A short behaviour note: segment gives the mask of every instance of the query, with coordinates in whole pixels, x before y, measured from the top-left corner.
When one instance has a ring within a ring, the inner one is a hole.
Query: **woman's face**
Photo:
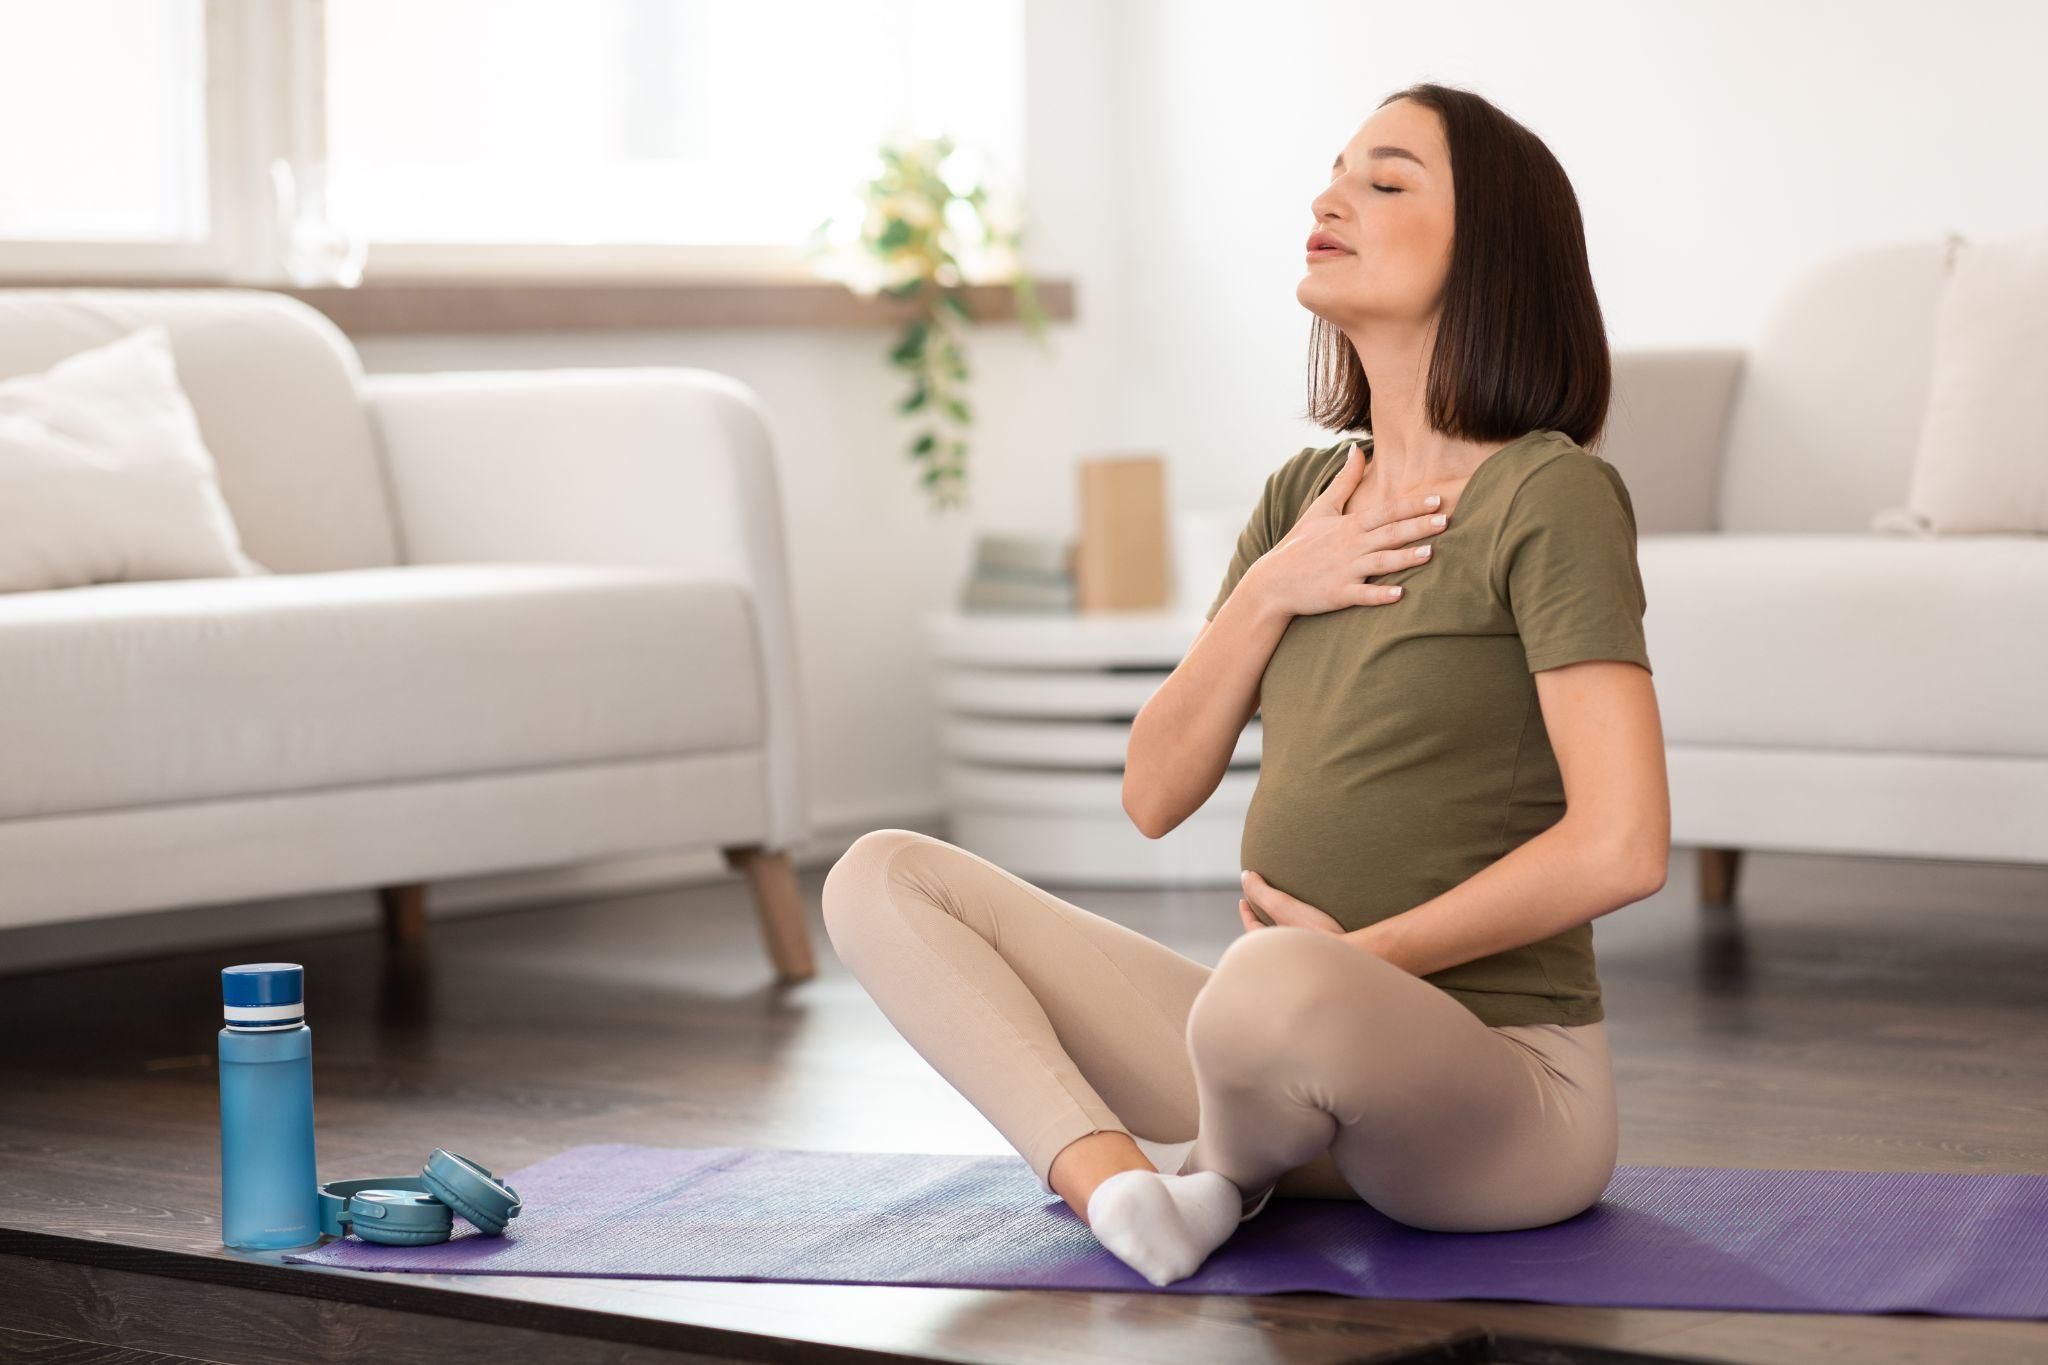
[[[1375,323],[1421,324],[1435,312],[1450,262],[1454,209],[1452,172],[1438,114],[1427,107],[1402,98],[1379,108],[1340,152],[1328,185],[1312,202],[1313,227],[1347,249],[1337,255],[1310,253],[1296,296],[1304,307],[1350,334]]]

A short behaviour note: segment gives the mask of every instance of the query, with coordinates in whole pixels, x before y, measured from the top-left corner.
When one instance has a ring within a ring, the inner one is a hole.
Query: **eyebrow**
[[[1369,149],[1368,159],[1403,158],[1412,161],[1419,166],[1425,165],[1411,150],[1395,146],[1382,145]],[[1343,169],[1344,158],[1341,150],[1333,161],[1331,168],[1333,172]]]

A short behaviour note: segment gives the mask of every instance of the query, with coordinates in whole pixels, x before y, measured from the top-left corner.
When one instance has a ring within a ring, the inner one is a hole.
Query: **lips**
[[[1306,248],[1309,254],[1349,254],[1349,248],[1328,232],[1319,230],[1309,236]]]

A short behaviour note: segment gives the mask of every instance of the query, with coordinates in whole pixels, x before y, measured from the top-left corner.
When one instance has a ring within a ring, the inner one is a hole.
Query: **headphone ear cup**
[[[420,1245],[444,1242],[450,1239],[450,1229],[391,1227],[366,1222],[354,1225],[356,1234],[362,1241],[387,1245]]]
[[[485,1235],[502,1236],[510,1220],[521,1212],[523,1202],[515,1190],[482,1165],[444,1149],[435,1149],[422,1172],[422,1183],[435,1197],[458,1213]]]
[[[502,1231],[504,1224],[502,1220],[493,1219],[476,1205],[463,1197],[458,1191],[446,1186],[437,1186],[435,1197],[487,1235],[496,1235]]]
[[[356,1192],[350,1196],[348,1226],[361,1241],[387,1245],[418,1245],[448,1241],[452,1235],[452,1209],[429,1192],[399,1188],[376,1188]]]

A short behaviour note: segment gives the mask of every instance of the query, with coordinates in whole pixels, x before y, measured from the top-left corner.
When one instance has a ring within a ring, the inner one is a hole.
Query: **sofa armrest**
[[[1746,362],[1747,350],[1729,347],[1627,348],[1612,352],[1614,382],[1607,427],[1596,453],[1612,462],[1626,480],[1636,512],[1639,534],[1719,530],[1719,505],[1729,428],[1737,387]]]
[[[750,387],[714,371],[677,366],[364,375],[358,383],[386,459],[403,563],[474,562],[598,563],[666,567],[740,584],[750,591],[767,694],[770,847],[784,848],[810,835],[799,678],[778,477],[764,408]]]

